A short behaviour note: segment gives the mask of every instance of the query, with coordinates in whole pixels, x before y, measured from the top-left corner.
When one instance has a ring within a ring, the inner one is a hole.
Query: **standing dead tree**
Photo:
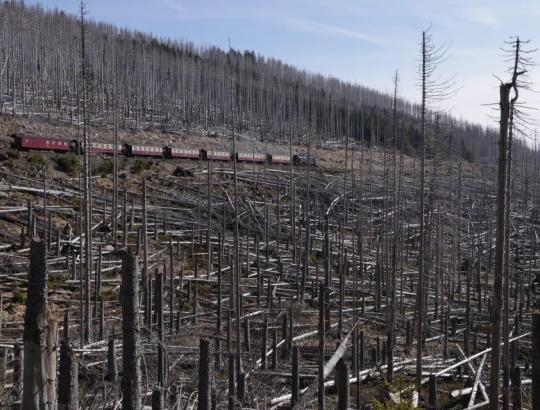
[[[56,336],[57,324],[47,311],[47,270],[46,266],[47,254],[45,241],[34,239],[31,244],[30,255],[30,265],[28,283],[27,301],[24,324],[24,332],[23,336],[24,346],[23,387],[22,409],[27,410],[56,409],[56,347],[57,343]]]
[[[239,205],[238,198],[237,154],[235,127],[235,112],[237,105],[238,84],[237,80],[234,76],[231,85],[231,120],[233,163],[233,179],[234,201],[234,269],[231,273],[234,280],[234,297],[233,306],[236,306],[236,337],[237,341],[236,346],[236,373],[237,378],[241,372],[241,332],[240,323],[242,303],[241,293],[240,274],[239,237],[239,214],[238,209]]]
[[[424,279],[425,271],[426,242],[425,221],[425,197],[426,193],[425,174],[427,128],[430,117],[430,111],[435,103],[450,97],[454,92],[455,85],[452,79],[440,82],[434,78],[437,68],[446,58],[448,46],[444,44],[440,46],[435,46],[430,32],[427,30],[422,33],[421,48],[420,80],[421,84],[421,111],[420,134],[420,174],[419,211],[419,242],[418,265],[418,290],[416,296],[416,336],[417,342],[416,365],[416,388],[419,389],[422,381],[422,357],[425,334],[424,322],[425,314],[426,283]]]
[[[504,234],[509,220],[506,216],[511,202],[507,200],[511,170],[507,160],[511,156],[508,137],[513,126],[515,111],[515,106],[519,96],[519,89],[524,85],[520,81],[520,77],[527,73],[526,67],[530,62],[522,55],[521,44],[519,37],[510,43],[512,48],[513,62],[510,81],[501,83],[499,87],[499,107],[500,111],[499,130],[499,152],[497,182],[496,234],[494,274],[494,288],[491,325],[493,350],[491,355],[490,392],[490,409],[495,410],[499,408],[501,350],[501,322],[505,323],[505,332],[508,332],[508,298],[509,274],[505,274],[505,258],[509,257],[508,252],[505,256],[505,235],[508,242],[509,236]],[[506,371],[504,383],[504,401],[508,406],[508,372]],[[507,342],[503,350],[507,351],[508,345],[508,333],[503,337]],[[504,312],[505,317],[503,318],[503,307],[507,308]],[[508,358],[508,351],[504,356]]]
[[[129,251],[123,253],[122,268],[122,281],[121,290],[122,310],[123,352],[122,393],[122,408],[125,410],[139,410],[141,407],[141,380],[140,357],[140,334],[138,313],[139,311],[139,292],[138,263],[135,255]]]
[[[210,386],[211,384],[210,379],[211,375],[210,370],[210,345],[209,341],[204,339],[200,339],[199,373],[199,377],[198,384],[199,387],[198,392],[198,410],[210,410]]]
[[[84,156],[83,167],[84,189],[83,209],[84,229],[85,234],[84,237],[84,252],[85,256],[84,261],[85,274],[84,305],[84,331],[83,340],[88,343],[91,338],[91,327],[90,290],[90,279],[92,271],[92,243],[91,239],[92,233],[91,208],[91,195],[89,151],[89,137],[87,107],[88,80],[87,75],[86,46],[86,34],[85,17],[87,13],[85,4],[81,1],[80,6],[80,21],[81,49],[80,67],[82,83],[82,109]]]
[[[390,287],[390,302],[388,318],[387,353],[387,378],[388,382],[392,382],[393,378],[393,368],[395,337],[396,307],[396,284],[398,252],[398,205],[399,201],[397,185],[397,127],[398,105],[398,84],[399,80],[398,71],[396,70],[394,78],[393,120],[392,125],[393,153],[392,151],[393,163],[393,210],[394,214],[393,221],[393,235],[391,260],[392,260]]]
[[[58,383],[59,387],[58,392],[58,410],[76,410],[79,408],[78,379],[78,365],[73,350],[70,345],[68,332],[69,324],[68,316],[66,314],[66,319],[64,322],[64,337],[60,344],[59,377]]]

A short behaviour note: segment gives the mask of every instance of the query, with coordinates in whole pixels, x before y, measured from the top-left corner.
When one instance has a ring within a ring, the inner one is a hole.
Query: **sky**
[[[531,41],[529,48],[540,47],[540,0],[531,0],[329,0],[86,0],[90,18],[128,28],[151,33],[159,37],[188,40],[198,45],[211,45],[227,48],[229,38],[233,49],[252,50],[261,55],[278,59],[311,72],[323,74],[391,93],[394,71],[399,70],[399,94],[410,101],[420,101],[418,73],[420,58],[420,42],[422,31],[429,28],[435,44],[449,44],[448,57],[438,68],[434,78],[442,80],[453,77],[456,83],[457,94],[438,105],[457,117],[487,126],[496,126],[497,112],[492,104],[497,103],[499,78],[508,80],[506,56],[501,49],[513,35]],[[540,107],[540,67],[532,67],[529,74],[532,90],[521,93],[520,100],[529,106],[534,129],[540,117],[535,109]],[[40,4],[47,8],[56,8],[73,13],[77,13],[79,0],[26,0],[26,4]],[[540,53],[532,53],[532,57],[540,63]]]

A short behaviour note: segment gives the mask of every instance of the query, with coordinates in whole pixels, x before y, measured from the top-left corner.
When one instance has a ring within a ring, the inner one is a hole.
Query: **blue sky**
[[[500,49],[508,38],[515,35],[532,40],[532,47],[540,47],[540,1],[536,0],[490,0],[355,0],[265,0],[86,0],[91,18],[129,28],[153,33],[158,36],[188,40],[201,45],[215,45],[226,49],[228,37],[234,49],[249,49],[268,57],[274,57],[309,71],[330,75],[384,91],[391,91],[393,73],[398,68],[400,73],[400,92],[403,97],[417,101],[419,97],[418,83],[419,43],[422,30],[430,26],[435,42],[450,42],[451,46],[448,59],[439,69],[441,80],[454,75],[459,88],[457,95],[443,104],[456,116],[487,125],[496,125],[492,116],[497,114],[487,104],[496,102],[498,97],[498,81],[494,76],[505,78],[506,63]],[[77,12],[79,2],[74,0],[26,0],[29,4],[38,3],[46,7],[57,7],[68,12]],[[540,77],[538,68],[532,70],[530,76],[536,92],[523,93],[523,97],[532,107],[540,107]]]

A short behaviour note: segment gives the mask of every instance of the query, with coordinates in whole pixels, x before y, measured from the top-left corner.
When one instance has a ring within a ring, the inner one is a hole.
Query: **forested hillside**
[[[200,47],[188,42],[160,39],[148,34],[130,31],[90,20],[87,25],[88,99],[89,120],[94,124],[107,123],[112,124],[116,107],[120,115],[120,126],[124,128],[150,129],[177,132],[183,130],[219,130],[224,133],[231,128],[232,100],[236,105],[236,129],[266,141],[282,139],[305,142],[308,136],[312,142],[341,139],[345,136],[370,144],[381,145],[390,141],[392,97],[367,87],[299,70],[278,60],[262,57],[251,51],[232,50],[227,52],[215,47]],[[81,113],[81,31],[77,16],[35,7],[28,7],[18,2],[5,2],[0,7],[0,109],[3,113],[42,115],[52,121],[77,124]],[[440,132],[433,127],[428,137],[449,153],[458,155],[468,160],[493,158],[496,138],[480,126],[458,121],[442,113]],[[411,102],[400,101],[399,131],[405,152],[414,152],[419,142],[418,121],[419,107]]]

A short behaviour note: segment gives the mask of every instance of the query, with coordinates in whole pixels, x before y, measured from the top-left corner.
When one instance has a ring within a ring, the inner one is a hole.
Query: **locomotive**
[[[167,146],[162,147],[124,143],[122,146],[117,146],[118,154],[128,157],[160,158],[165,159],[184,159],[210,161],[219,161],[228,162],[233,161],[235,155],[237,161],[243,163],[281,165],[291,165],[291,159],[290,155],[267,154],[252,152],[236,152],[183,148]],[[11,134],[11,147],[21,151],[46,151],[58,153],[65,153],[84,154],[86,147],[75,140],[69,140],[58,138],[24,135],[26,134]],[[114,155],[115,148],[114,144],[90,142],[89,147],[89,155]],[[292,166],[316,166],[316,157],[299,154],[294,154],[292,158]]]

